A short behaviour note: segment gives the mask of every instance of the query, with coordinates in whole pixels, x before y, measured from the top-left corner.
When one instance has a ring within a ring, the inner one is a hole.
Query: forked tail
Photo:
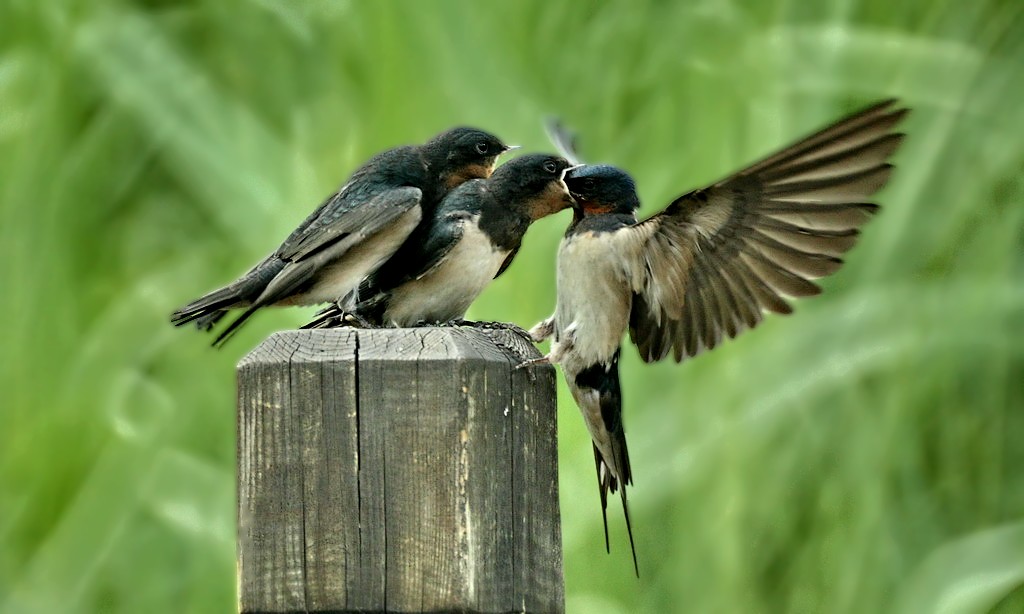
[[[610,550],[607,521],[607,503],[608,493],[620,492],[627,530],[629,537],[635,572],[639,576],[635,546],[628,507],[626,486],[633,484],[627,446],[622,421],[622,408],[618,369],[618,355],[617,351],[608,363],[597,363],[579,372],[571,383],[574,396],[580,405],[592,436],[605,532],[606,550]],[[600,415],[599,423],[593,419]]]
[[[209,331],[228,314],[229,310],[250,306],[262,293],[269,283],[284,266],[284,262],[279,259],[272,257],[263,261],[241,278],[222,288],[213,291],[189,303],[171,314],[170,322],[175,326],[182,326],[193,322],[199,330]],[[221,334],[216,343],[223,341],[225,336]],[[237,327],[238,323],[232,329]]]

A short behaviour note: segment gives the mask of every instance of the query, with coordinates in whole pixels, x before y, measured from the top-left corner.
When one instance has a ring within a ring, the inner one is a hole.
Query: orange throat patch
[[[611,213],[614,208],[612,205],[593,201],[578,201],[579,207],[585,215],[598,215]]]
[[[471,179],[485,179],[489,178],[495,167],[495,163],[487,164],[477,163],[475,164],[469,164],[449,173],[443,177],[443,182],[447,189],[452,189]]]
[[[541,195],[530,201],[528,208],[530,219],[536,220],[561,211],[571,206],[573,201],[564,183],[557,181],[552,181]]]

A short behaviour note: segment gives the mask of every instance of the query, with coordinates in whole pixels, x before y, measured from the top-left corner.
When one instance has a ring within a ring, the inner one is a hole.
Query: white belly
[[[442,322],[462,318],[471,304],[496,275],[509,252],[496,249],[488,237],[477,227],[477,218],[470,218],[463,223],[463,233],[459,242],[439,265],[419,279],[407,282],[392,292],[384,320],[395,326],[404,327],[414,326],[421,322]]]
[[[562,360],[570,370],[578,370],[595,363],[608,361],[618,348],[628,326],[632,297],[626,277],[624,264],[608,241],[601,240],[590,234],[571,237],[563,241],[559,249],[557,269],[557,305],[555,315],[555,343],[560,344],[571,339],[571,344]]]

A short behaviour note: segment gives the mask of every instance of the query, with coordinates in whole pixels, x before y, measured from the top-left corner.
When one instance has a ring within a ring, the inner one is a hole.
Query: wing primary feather
[[[705,348],[710,350],[717,346],[721,339],[722,333],[726,328],[726,321],[728,317],[722,305],[719,297],[717,277],[712,275],[705,267],[703,262],[694,263],[694,270],[704,282],[700,284],[701,299],[706,306],[706,310],[710,317],[707,322],[712,325],[705,330],[705,336],[703,340]]]
[[[758,324],[762,318],[762,309],[759,301],[744,280],[742,272],[736,270],[736,266],[743,266],[742,263],[737,263],[735,250],[729,259],[717,251],[713,251],[709,253],[711,263],[715,265],[715,268],[727,282],[731,290],[730,297],[735,299],[734,304],[744,323],[748,328],[752,328]]]
[[[757,251],[769,260],[777,263],[784,268],[799,274],[817,278],[826,276],[836,271],[843,263],[842,259],[832,256],[807,252],[789,246],[767,236],[754,228],[745,233],[744,237],[750,249]]]
[[[698,332],[699,328],[698,315],[699,309],[691,309],[692,299],[691,290],[686,293],[686,298],[684,310],[684,326],[683,333],[685,344],[684,348],[686,356],[691,357],[697,354],[698,348]]]
[[[685,339],[687,323],[683,319],[672,321],[672,326],[666,330],[666,334],[669,335],[672,341],[667,344],[667,349],[671,349],[673,358],[676,363],[681,362],[685,354],[686,346]]]
[[[769,216],[781,222],[814,230],[849,230],[863,225],[880,208],[872,203],[850,203],[816,204],[770,200],[764,202],[757,212],[763,216]]]
[[[752,271],[747,266],[740,258],[733,261],[733,270],[744,284],[750,293],[755,299],[758,306],[762,309],[782,314],[788,314],[792,312],[791,306],[777,294]]]
[[[884,162],[899,146],[905,137],[903,133],[888,133],[856,147],[806,161],[800,164],[771,170],[760,175],[763,182],[769,185],[783,185],[800,181],[836,178],[866,170]]]
[[[708,325],[707,320],[707,313],[700,294],[700,289],[696,284],[692,284],[687,294],[688,300],[688,309],[693,315],[694,328],[690,333],[689,338],[692,344],[692,350],[691,357],[700,353],[703,349],[703,341],[705,329]]]
[[[737,302],[736,292],[728,278],[726,271],[719,270],[715,272],[718,276],[717,291],[719,305],[723,318],[724,332],[730,338],[734,338],[742,329],[746,318],[743,310]]]
[[[701,304],[705,313],[702,341],[705,350],[710,350],[717,346],[719,341],[720,331],[727,327],[726,321],[727,317],[720,305],[717,294],[717,288],[701,262],[695,262],[693,266],[692,283],[698,290]]]
[[[762,280],[776,291],[791,297],[801,297],[819,295],[822,290],[817,285],[791,272],[780,267],[759,254],[751,252],[743,252],[741,258],[758,276]]]
[[[815,253],[827,256],[839,257],[851,249],[856,242],[860,232],[856,229],[834,231],[812,230],[772,220],[766,218],[759,223],[758,232],[785,245],[802,252]]]
[[[804,181],[766,186],[763,192],[766,198],[779,201],[808,201],[812,203],[842,203],[860,200],[875,193],[885,185],[891,174],[894,165],[883,163],[865,170],[835,178]]]
[[[890,99],[881,102],[841,120],[770,155],[746,168],[741,174],[747,175],[757,173],[766,169],[779,167],[786,164],[802,161],[801,157],[812,151],[816,155],[826,155],[832,151],[830,147],[847,147],[855,146],[876,135],[887,133],[907,115],[908,109],[889,110],[897,100]]]

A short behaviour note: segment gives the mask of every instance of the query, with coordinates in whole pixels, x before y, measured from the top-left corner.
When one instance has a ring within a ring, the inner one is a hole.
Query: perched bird
[[[567,174],[566,181],[575,200],[574,217],[559,248],[557,264],[557,304],[554,315],[529,331],[536,342],[553,336],[549,355],[539,360],[560,364],[573,396],[582,413],[593,441],[607,548],[607,493],[620,490],[635,568],[636,559],[625,487],[633,482],[623,425],[618,365],[621,339],[627,329],[643,360],[653,362],[670,355],[679,362],[759,324],[765,311],[786,314],[792,310],[784,298],[817,295],[821,289],[809,280],[834,273],[842,263],[840,256],[854,245],[860,228],[878,208],[867,200],[888,181],[892,167],[887,161],[905,137],[892,130],[907,112],[890,100],[873,105],[709,186],[677,197],[661,212],[640,223],[634,215],[640,204],[634,182],[626,172],[608,165],[582,166]],[[571,141],[557,129],[552,138],[562,147]]]
[[[470,305],[489,283],[510,265],[530,224],[539,219],[567,208],[573,203],[563,177],[571,165],[563,157],[541,154],[531,154],[514,159],[500,166],[490,178],[468,181],[449,193],[437,209],[431,223],[421,225],[392,257],[364,280],[357,290],[323,311],[303,328],[322,328],[348,324],[354,320],[365,326],[392,326],[405,327],[454,321],[462,318]]]
[[[258,309],[265,306],[310,305],[333,301],[347,294],[394,253],[422,220],[430,220],[437,205],[450,190],[471,179],[489,177],[500,154],[513,148],[504,144],[495,136],[479,129],[460,127],[442,133],[420,146],[401,146],[379,153],[354,172],[346,183],[314,211],[274,252],[237,280],[190,303],[172,314],[171,321],[176,327],[194,321],[200,329],[209,330],[232,309],[245,309],[214,341],[214,345],[221,344]]]

